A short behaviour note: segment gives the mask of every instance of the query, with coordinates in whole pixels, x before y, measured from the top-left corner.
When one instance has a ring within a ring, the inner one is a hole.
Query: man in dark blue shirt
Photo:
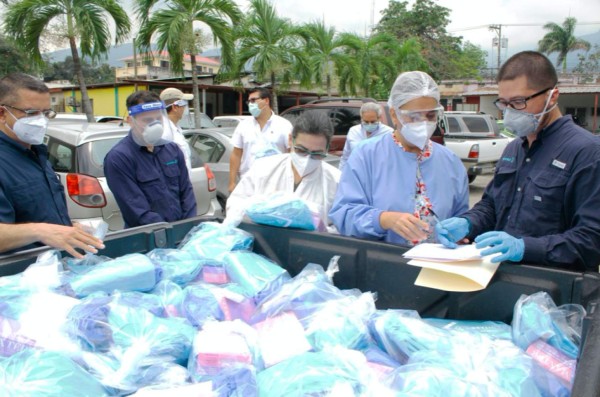
[[[165,132],[166,113],[164,104],[156,93],[148,91],[137,91],[129,96],[126,101],[129,115],[128,122],[132,127],[128,135],[115,145],[106,156],[104,163],[104,169],[108,184],[120,208],[126,228],[160,222],[171,222],[195,216],[197,211],[195,198],[183,154],[177,145],[172,142],[172,133]]]
[[[56,114],[50,108],[50,95],[47,86],[42,82],[28,75],[15,72],[0,79],[0,253],[20,248],[32,248],[41,244],[64,250],[78,258],[83,257],[75,248],[89,251],[95,253],[103,246],[101,241],[78,227],[73,227],[68,215],[63,187],[48,161],[47,147],[42,144],[49,118],[53,118]]]
[[[600,263],[600,139],[575,124],[570,116],[562,116],[557,104],[559,94],[557,75],[551,62],[539,52],[527,51],[513,56],[501,67],[498,78],[499,98],[494,102],[503,113],[505,126],[520,136],[509,144],[498,163],[494,177],[486,189],[480,202],[459,218],[451,218],[439,223],[435,228],[441,243],[449,247],[465,237],[474,238],[477,248],[484,248],[482,255],[501,254],[492,258],[496,263],[504,260],[576,269],[597,271]]]

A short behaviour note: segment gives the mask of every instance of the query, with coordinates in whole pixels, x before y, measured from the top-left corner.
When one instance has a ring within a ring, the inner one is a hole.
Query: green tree
[[[14,72],[31,72],[34,66],[27,63],[26,55],[9,39],[3,36],[0,36],[0,75],[4,76],[5,75]]]
[[[300,33],[305,41],[304,48],[308,58],[308,65],[310,69],[311,79],[314,84],[320,87],[325,79],[326,94],[329,98],[331,96],[332,80],[336,70],[342,68],[344,64],[352,61],[346,51],[349,46],[353,45],[354,41],[349,40],[347,36],[337,34],[335,28],[326,26],[322,21],[316,21],[302,26]]]
[[[600,74],[600,47],[597,43],[592,49],[585,54],[578,54],[578,62],[577,66],[572,71],[581,75],[581,81],[585,83],[592,83],[596,80],[594,76]]]
[[[3,21],[6,34],[13,39],[35,64],[44,65],[40,49],[40,38],[46,30],[54,23],[60,23],[63,29],[62,33],[69,43],[73,60],[73,71],[78,80],[82,97],[83,108],[89,121],[94,121],[93,113],[81,65],[80,50],[82,56],[86,56],[94,61],[102,58],[107,53],[111,43],[111,22],[115,33],[115,43],[122,42],[126,39],[130,29],[130,21],[124,9],[114,0],[21,0],[10,4],[7,8]]]
[[[167,0],[160,2],[156,0],[136,0],[136,13],[140,20],[140,28],[136,41],[138,48],[143,52],[149,52],[154,37],[156,39],[158,51],[167,50],[171,61],[171,67],[174,72],[183,74],[183,59],[185,55],[189,55],[191,60],[194,101],[194,108],[196,125],[200,126],[201,118],[199,100],[198,75],[196,65],[196,57],[200,50],[198,43],[202,41],[198,37],[194,28],[194,22],[204,23],[210,30],[215,42],[221,45],[222,64],[232,63],[233,42],[232,31],[232,24],[238,24],[242,18],[242,14],[234,1],[230,0]]]
[[[416,0],[411,9],[408,8],[408,1],[397,1],[391,0],[386,9],[382,11],[382,17],[376,28],[376,32],[387,33],[392,35],[402,42],[411,38],[417,40],[421,53],[427,64],[428,71],[435,79],[468,78],[479,77],[479,71],[485,67],[485,51],[473,51],[473,45],[463,45],[461,37],[453,37],[447,33],[446,28],[450,21],[450,9],[440,6],[429,0]],[[464,65],[469,65],[468,69]]]
[[[574,36],[575,27],[577,22],[575,18],[571,17],[567,17],[561,26],[555,23],[551,22],[544,25],[544,29],[549,31],[538,43],[539,51],[547,54],[558,53],[556,65],[559,66],[562,64],[562,72],[566,72],[567,67],[566,60],[568,53],[577,50],[584,50],[589,51],[591,47],[590,43]]]
[[[67,56],[64,61],[60,62],[46,63],[46,66],[42,72],[45,81],[66,80],[75,83],[77,82],[77,78],[73,74],[73,57]],[[84,59],[82,59],[81,64],[82,70],[87,84],[114,82],[115,80],[115,73],[114,68],[105,63],[98,66],[93,66]]]
[[[337,70],[340,80],[340,92],[352,95],[372,96],[380,98],[384,98],[389,95],[389,91],[395,79],[400,72],[414,69],[427,70],[427,65],[420,54],[419,46],[416,40],[406,40],[402,44],[389,34],[380,33],[365,38],[354,34],[344,33],[344,40],[349,43],[348,48],[349,61],[341,64]]]
[[[274,112],[278,113],[277,91],[280,85],[284,88],[294,81],[300,81],[302,85],[306,86],[310,85],[310,70],[305,52],[303,51],[301,29],[295,26],[288,20],[278,16],[274,7],[266,0],[250,0],[249,13],[244,23],[236,32],[238,40],[238,48],[237,57],[233,71],[233,75],[239,78],[247,65],[250,65],[258,81],[269,81],[273,92],[273,100],[272,107]]]

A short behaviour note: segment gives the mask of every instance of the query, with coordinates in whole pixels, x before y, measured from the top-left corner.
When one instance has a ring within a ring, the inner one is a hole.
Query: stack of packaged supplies
[[[522,297],[515,306],[512,326],[501,322],[428,319],[411,310],[376,310],[374,293],[339,289],[332,283],[340,258],[334,257],[327,268],[310,263],[292,278],[282,266],[252,251],[253,241],[251,234],[231,226],[208,222],[193,228],[177,249],[156,249],[148,253],[109,258],[90,255],[81,260],[62,260],[54,250],[39,256],[38,262],[19,275],[0,278],[0,395],[29,396],[216,396],[220,397],[333,396],[568,396],[572,386],[581,339],[584,309],[576,304],[557,307],[545,292]]]

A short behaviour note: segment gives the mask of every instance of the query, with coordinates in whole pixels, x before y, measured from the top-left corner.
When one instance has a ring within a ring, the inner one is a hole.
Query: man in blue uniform
[[[562,116],[557,104],[559,92],[557,75],[551,62],[542,54],[526,50],[511,57],[501,68],[498,77],[499,98],[494,103],[504,114],[504,125],[520,137],[509,144],[498,163],[494,177],[486,189],[480,202],[460,217],[445,220],[436,226],[436,232],[441,242],[448,247],[455,247],[457,242],[466,237],[475,241],[478,248],[484,248],[482,255],[500,254],[491,259],[496,262],[505,261],[520,262],[576,269],[598,271],[600,258],[600,140],[574,123],[570,116]]]
[[[45,245],[64,250],[78,258],[83,257],[75,248],[96,253],[96,248],[103,248],[102,241],[78,227],[73,227],[68,215],[63,187],[48,161],[47,147],[42,144],[46,131],[48,120],[57,114],[50,109],[50,94],[46,85],[33,77],[22,73],[13,73],[0,79],[0,253],[20,248],[28,249],[36,246]]]
[[[172,134],[165,133],[165,123],[167,119],[164,104],[156,93],[148,91],[137,91],[129,96],[126,101],[129,115],[128,122],[131,126],[129,134],[114,146],[107,155],[104,162],[104,169],[108,184],[120,208],[126,228],[160,222],[170,222],[196,216],[196,202],[185,161],[184,155],[176,144],[172,142]]]

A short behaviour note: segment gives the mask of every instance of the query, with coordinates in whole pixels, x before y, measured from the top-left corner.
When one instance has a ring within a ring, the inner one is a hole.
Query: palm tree
[[[346,53],[347,47],[353,44],[353,41],[348,40],[346,36],[337,34],[335,28],[331,27],[326,27],[322,20],[304,25],[301,30],[301,34],[305,42],[305,50],[308,55],[308,63],[314,83],[321,86],[324,78],[328,98],[331,96],[332,75],[335,73],[335,69],[341,68],[343,64],[351,62],[350,58]]]
[[[558,66],[562,64],[563,73],[565,73],[567,68],[566,59],[568,53],[577,50],[584,50],[589,51],[591,47],[590,43],[584,40],[576,38],[574,34],[576,23],[576,19],[572,17],[567,17],[561,26],[552,22],[545,24],[543,28],[550,31],[538,42],[539,47],[539,51],[548,54],[556,52],[558,53],[556,65]]]
[[[414,70],[422,70],[427,71],[427,66],[420,52],[420,48],[417,41],[413,39],[408,40],[400,44],[396,38],[385,33],[380,33],[364,38],[354,34],[344,33],[342,38],[347,44],[351,62],[344,62],[337,70],[340,80],[340,91],[356,95],[384,97],[389,94],[389,90],[398,74],[403,71]]]
[[[136,13],[140,20],[140,27],[136,42],[141,52],[149,52],[153,37],[156,36],[158,51],[168,51],[171,62],[171,68],[176,73],[183,73],[183,61],[184,55],[189,55],[191,59],[195,122],[199,127],[201,118],[199,100],[198,76],[196,68],[196,56],[199,52],[198,42],[194,28],[194,22],[200,22],[206,24],[211,31],[215,44],[220,43],[221,47],[221,61],[225,64],[232,62],[233,43],[232,30],[232,24],[237,24],[241,19],[242,15],[234,0],[166,0],[160,3],[156,0],[136,0]],[[153,10],[158,4],[164,8]]]
[[[87,116],[88,121],[93,121],[93,112],[87,90],[81,64],[79,53],[94,60],[98,60],[107,53],[111,43],[111,20],[115,30],[115,43],[123,42],[127,38],[130,28],[130,21],[124,9],[114,0],[22,0],[9,5],[3,21],[5,31],[30,58],[35,64],[44,65],[40,50],[40,37],[54,24],[59,23],[63,28],[61,33],[69,43],[73,60],[73,71],[79,82],[82,99],[83,109]]]
[[[257,80],[269,80],[273,94],[272,110],[278,114],[277,89],[278,80],[284,88],[293,81],[299,81],[306,86],[310,84],[310,73],[303,48],[300,44],[302,39],[299,28],[295,27],[289,20],[278,17],[274,8],[267,0],[250,0],[249,14],[244,24],[238,31],[239,47],[236,64],[237,68],[235,73],[239,76],[247,63],[252,62],[252,69],[256,76]]]

